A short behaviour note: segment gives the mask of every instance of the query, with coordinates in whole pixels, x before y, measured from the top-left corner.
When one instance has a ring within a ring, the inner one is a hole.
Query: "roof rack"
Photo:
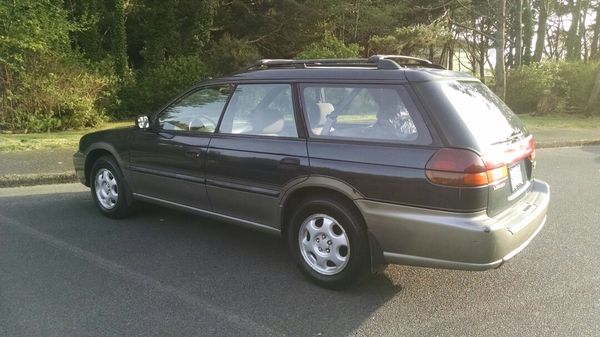
[[[317,67],[376,67],[377,69],[392,70],[396,70],[405,67],[415,66],[442,69],[444,68],[425,59],[408,56],[398,55],[374,55],[366,59],[367,58],[341,59],[307,59],[303,60],[283,59],[261,59],[246,70],[255,70],[279,68],[294,68],[305,69]]]

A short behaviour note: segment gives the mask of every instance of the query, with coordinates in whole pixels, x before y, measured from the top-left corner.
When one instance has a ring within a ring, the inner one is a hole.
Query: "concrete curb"
[[[71,183],[79,181],[73,171],[68,172],[43,174],[14,174],[4,175],[0,176],[0,188],[11,187],[26,186],[41,185],[54,184]]]
[[[576,147],[594,145],[600,145],[600,138],[595,140],[579,140],[557,141],[544,141],[536,143],[536,148],[540,149],[543,148],[549,148],[572,147]]]

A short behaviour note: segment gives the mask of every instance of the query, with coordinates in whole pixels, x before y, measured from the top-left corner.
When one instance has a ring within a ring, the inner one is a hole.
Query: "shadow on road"
[[[3,198],[0,214],[25,228],[30,228],[59,242],[58,247],[67,245],[84,257],[91,256],[88,262],[94,264],[96,260],[106,261],[175,289],[184,296],[199,298],[216,307],[267,327],[280,334],[309,336],[314,335],[347,335],[367,319],[389,299],[401,291],[401,287],[393,284],[385,274],[379,274],[355,288],[340,292],[323,289],[311,283],[298,271],[280,238],[217,221],[142,203],[134,216],[121,220],[106,219],[96,210],[89,193],[66,193]],[[130,291],[137,291],[134,285]]]

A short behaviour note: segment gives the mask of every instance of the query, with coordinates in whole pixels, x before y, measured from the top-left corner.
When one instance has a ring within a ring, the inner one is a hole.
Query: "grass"
[[[113,122],[107,123],[97,128],[72,131],[66,131],[46,133],[16,134],[0,134],[0,152],[10,152],[34,150],[67,149],[76,149],[82,135],[95,131],[133,125],[133,121],[127,121],[123,122]]]
[[[527,114],[520,114],[519,117],[529,129],[533,130],[546,129],[583,129],[600,128],[600,116],[594,116],[588,117],[580,115],[562,114],[557,114],[541,116],[534,116]]]

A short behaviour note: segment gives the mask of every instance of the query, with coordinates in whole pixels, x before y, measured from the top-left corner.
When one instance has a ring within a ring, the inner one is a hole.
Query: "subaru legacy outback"
[[[83,136],[73,160],[79,180],[90,188],[99,212],[115,219],[127,215],[136,200],[171,207],[282,235],[302,272],[320,285],[334,288],[352,284],[389,263],[440,268],[479,270],[497,268],[528,245],[544,225],[549,201],[549,185],[535,178],[535,140],[516,115],[482,83],[468,74],[449,71],[428,61],[411,57],[378,55],[367,59],[315,60],[262,60],[242,73],[200,82],[151,115],[138,117],[134,127],[96,132]]]

